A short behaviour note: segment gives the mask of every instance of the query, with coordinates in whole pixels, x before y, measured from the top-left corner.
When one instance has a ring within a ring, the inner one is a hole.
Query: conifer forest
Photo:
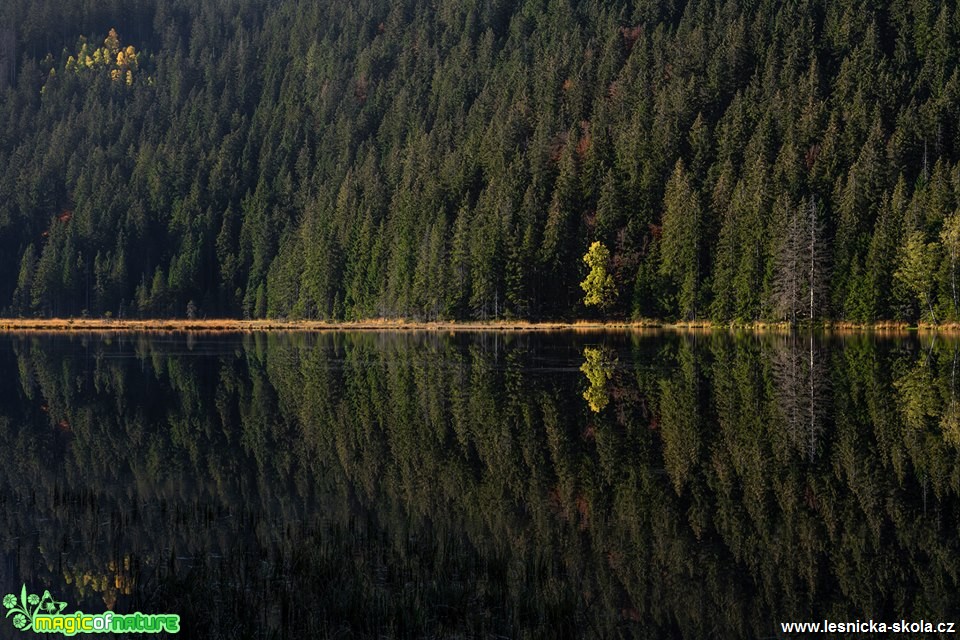
[[[839,320],[941,323],[960,321],[960,14],[956,2],[921,0],[713,0],[431,0],[4,0],[0,6],[0,313],[26,317],[201,317],[339,319],[654,318],[726,322]],[[597,290],[584,294],[592,260]]]

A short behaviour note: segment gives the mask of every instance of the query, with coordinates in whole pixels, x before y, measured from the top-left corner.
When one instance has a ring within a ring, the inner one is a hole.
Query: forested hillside
[[[604,315],[728,320],[889,319],[944,321],[960,319],[960,14],[954,1],[749,1],[395,0],[4,0],[0,7],[0,309],[11,315],[217,316],[270,317],[556,318],[597,314],[583,305],[586,249],[599,240],[616,292]]]

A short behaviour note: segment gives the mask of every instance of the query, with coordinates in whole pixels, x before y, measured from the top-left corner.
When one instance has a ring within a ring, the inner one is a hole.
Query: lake
[[[69,604],[64,611],[177,613],[187,638],[420,637],[783,638],[780,622],[814,620],[955,620],[960,572],[960,342],[935,336],[841,337],[705,333],[557,333],[362,333],[230,335],[0,336],[0,590],[19,594],[21,585]]]

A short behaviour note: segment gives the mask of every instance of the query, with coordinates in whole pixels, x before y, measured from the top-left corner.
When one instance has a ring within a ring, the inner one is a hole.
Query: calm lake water
[[[62,337],[0,336],[0,591],[19,594],[21,584],[88,612],[179,613],[187,638],[424,637],[782,638],[779,622],[808,620],[958,620],[960,568],[960,344],[940,337],[854,338],[653,334],[357,334],[312,335]]]

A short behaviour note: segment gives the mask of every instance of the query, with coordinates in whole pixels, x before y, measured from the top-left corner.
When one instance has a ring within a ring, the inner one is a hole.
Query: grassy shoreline
[[[670,325],[654,321],[614,321],[534,322],[522,320],[472,321],[435,321],[427,322],[399,319],[377,319],[337,322],[303,320],[171,319],[120,320],[112,319],[19,319],[0,319],[0,333],[71,333],[204,332],[215,333],[368,331],[512,331],[516,332],[578,330],[634,330],[663,328]]]
[[[790,332],[790,324],[769,322],[737,323],[715,323],[708,321],[674,323],[650,319],[594,321],[587,320],[555,321],[498,320],[494,321],[418,321],[399,319],[376,319],[338,322],[298,320],[182,319],[143,319],[70,318],[56,319],[0,318],[0,333],[193,333],[320,332],[351,331],[460,331],[535,332],[558,331],[629,331],[666,330]],[[901,333],[913,331],[928,332],[960,332],[960,324],[928,325],[910,326],[905,323],[885,322],[866,324],[843,322],[830,322],[817,327],[828,332],[864,332]]]

